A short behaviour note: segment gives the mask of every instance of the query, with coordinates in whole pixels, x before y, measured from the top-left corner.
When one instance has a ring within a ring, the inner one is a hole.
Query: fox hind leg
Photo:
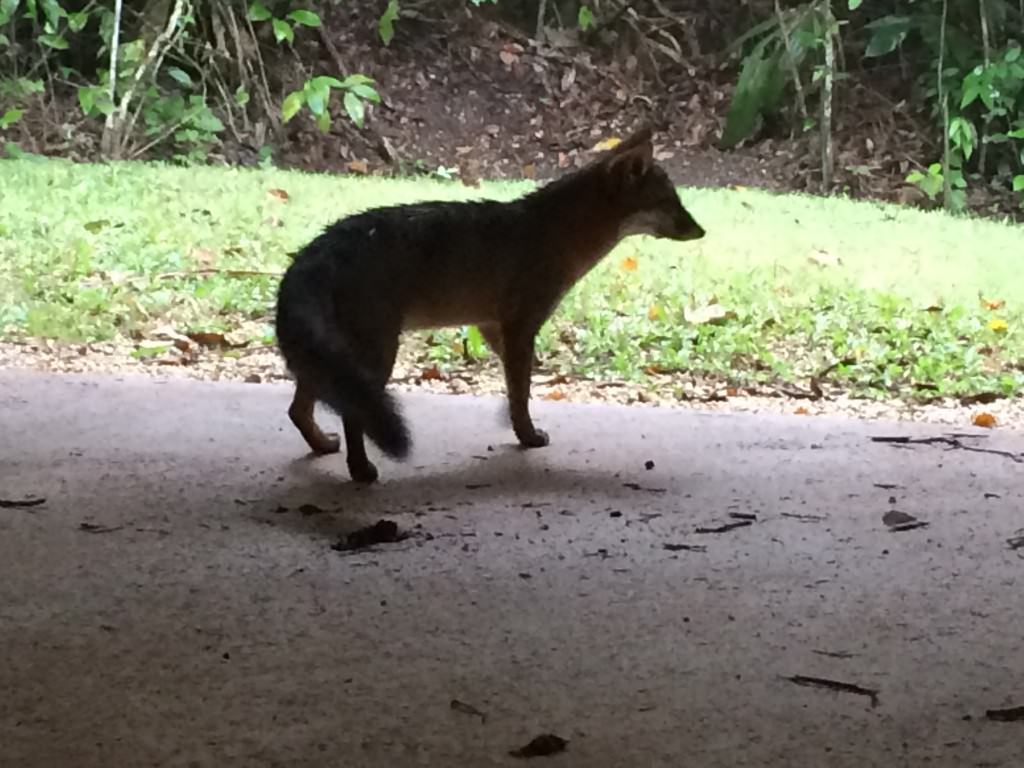
[[[336,433],[324,433],[317,424],[314,417],[314,411],[317,398],[313,390],[301,381],[297,379],[295,392],[288,413],[290,419],[315,455],[322,455],[334,453],[340,451],[340,439]]]

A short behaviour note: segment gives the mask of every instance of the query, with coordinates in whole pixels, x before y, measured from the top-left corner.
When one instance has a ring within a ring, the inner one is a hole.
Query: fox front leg
[[[525,448],[535,448],[547,446],[549,442],[548,434],[534,425],[529,412],[529,404],[535,332],[527,332],[514,327],[506,326],[501,329],[500,338],[491,339],[492,329],[481,331],[492,348],[500,349],[505,374],[508,403],[514,432],[521,446]]]

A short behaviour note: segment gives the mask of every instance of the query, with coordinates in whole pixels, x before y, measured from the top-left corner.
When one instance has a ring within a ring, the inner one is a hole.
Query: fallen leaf
[[[163,341],[170,341],[175,347],[184,352],[189,350],[192,342],[187,336],[179,333],[174,328],[167,326],[155,329],[152,333],[153,338]]]
[[[998,333],[1005,333],[1008,329],[1008,324],[1003,318],[993,318],[987,322],[987,327],[992,331]]]
[[[631,256],[623,259],[620,265],[624,271],[636,271],[638,266],[638,262],[637,257]]]
[[[990,720],[1001,722],[1017,722],[1024,721],[1024,706],[1018,706],[1009,708],[993,709],[986,710],[986,717]]]
[[[35,498],[13,499],[0,499],[0,508],[30,508],[39,506],[45,503],[45,498],[39,497]]]
[[[509,755],[518,758],[529,758],[546,756],[550,756],[565,751],[568,741],[554,734],[543,734],[536,737],[523,747],[510,751]]]
[[[247,345],[252,335],[243,328],[239,328],[225,333],[225,340],[228,346],[233,347],[243,347]]]
[[[79,530],[87,533],[96,534],[102,534],[114,532],[122,530],[124,526],[109,526],[88,522],[81,522],[79,525]]]
[[[499,58],[506,67],[510,68],[519,60],[519,56],[514,52],[506,50],[502,50],[499,54]]]
[[[366,175],[369,171],[368,163],[364,160],[358,159],[353,159],[347,163],[347,167],[350,172]]]
[[[885,525],[891,527],[905,525],[916,522],[917,518],[907,513],[896,510],[890,510],[884,514],[882,520]]]
[[[648,319],[652,321],[656,321],[660,319],[662,315],[662,311],[660,307],[656,305],[651,305],[648,310]]]
[[[187,337],[193,341],[203,346],[212,347],[227,347],[229,344],[224,334],[217,332],[200,332],[187,333]]]
[[[707,551],[707,547],[703,545],[679,544],[673,543],[664,543],[662,548],[666,551],[673,552],[686,551],[703,553]]]
[[[621,138],[615,137],[610,137],[596,143],[593,147],[593,151],[605,151],[613,149],[621,143]]]
[[[572,86],[576,78],[576,71],[574,67],[572,67],[564,73],[560,83],[562,91],[568,91]]]
[[[570,164],[570,160],[568,155],[563,152],[558,152],[558,165],[559,169],[563,169],[567,168]]]
[[[173,346],[173,343],[168,340],[147,339],[140,341],[137,345],[137,349],[156,354],[165,351]]]
[[[986,428],[993,428],[998,424],[997,419],[992,413],[982,411],[975,414],[972,419],[972,422],[974,426]]]
[[[272,197],[285,202],[289,200],[290,198],[289,194],[284,190],[279,188],[272,188],[268,190],[268,195]]]
[[[83,225],[86,230],[93,234],[97,233],[111,224],[110,220],[106,219],[100,219],[87,222]]]
[[[330,547],[335,551],[348,551],[364,549],[379,544],[395,543],[408,538],[408,534],[400,530],[398,526],[394,521],[382,519],[373,524],[359,529],[347,535],[341,536],[337,542]]]
[[[481,723],[485,723],[487,718],[485,713],[472,705],[458,700],[459,699],[452,699],[450,703],[450,707],[452,710],[463,714],[480,718]]]
[[[437,380],[441,380],[442,376],[439,369],[435,364],[423,370],[420,375],[420,379],[423,381]]]
[[[736,312],[726,309],[716,302],[713,302],[703,307],[684,309],[684,319],[691,324],[698,325],[713,323],[717,323],[737,318]]]

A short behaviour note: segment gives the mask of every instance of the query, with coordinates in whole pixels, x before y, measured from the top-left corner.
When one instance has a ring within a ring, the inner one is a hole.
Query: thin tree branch
[[[109,94],[111,104],[116,104],[116,91],[118,56],[120,40],[120,32],[123,4],[122,0],[116,0],[114,11],[114,21],[110,43]],[[111,142],[113,136],[115,113],[112,109],[105,117],[103,134],[101,140],[101,150],[104,156],[110,157]]]

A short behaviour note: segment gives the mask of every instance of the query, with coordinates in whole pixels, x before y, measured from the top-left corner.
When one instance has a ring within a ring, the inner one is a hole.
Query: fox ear
[[[653,165],[653,149],[649,128],[627,139],[630,145],[620,149],[621,145],[615,148],[613,155],[608,158],[606,168],[609,179],[612,183],[613,187],[620,190],[632,187],[650,171]]]
[[[617,145],[611,151],[612,155],[622,153],[643,145],[650,145],[652,140],[652,129],[650,125],[646,125],[636,131]]]

